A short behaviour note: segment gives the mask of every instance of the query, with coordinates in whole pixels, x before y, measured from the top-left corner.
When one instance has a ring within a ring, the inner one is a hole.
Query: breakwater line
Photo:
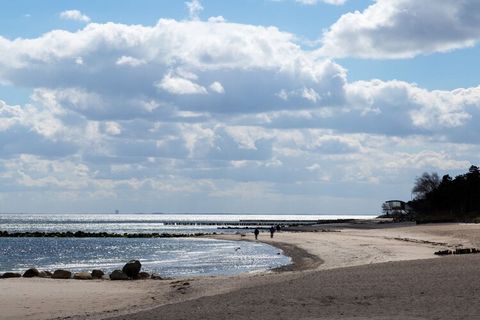
[[[180,238],[197,237],[209,235],[215,235],[215,232],[211,233],[193,233],[189,234],[169,233],[125,233],[121,234],[119,233],[97,232],[87,232],[79,231],[73,232],[69,231],[65,232],[41,232],[37,231],[33,232],[16,232],[0,231],[0,237],[7,238]]]

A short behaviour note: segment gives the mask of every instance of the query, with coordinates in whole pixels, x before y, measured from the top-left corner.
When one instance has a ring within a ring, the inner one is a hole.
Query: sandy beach
[[[459,247],[480,247],[480,224],[443,224],[438,225],[407,225],[398,227],[364,228],[335,228],[320,226],[301,232],[279,232],[272,240],[267,233],[261,233],[258,240],[277,246],[293,259],[294,264],[276,271],[225,277],[206,277],[156,281],[152,280],[124,282],[38,279],[0,279],[1,319],[227,319],[465,319],[480,319],[480,255],[436,257],[434,251]],[[216,236],[223,239],[254,241],[252,233],[243,235]]]

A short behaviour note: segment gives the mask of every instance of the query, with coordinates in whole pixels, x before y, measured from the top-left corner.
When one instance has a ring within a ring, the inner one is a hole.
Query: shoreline
[[[189,312],[208,319],[249,319],[250,310],[257,311],[262,319],[273,319],[255,306],[262,303],[266,307],[279,308],[282,313],[274,319],[287,319],[290,309],[296,310],[298,318],[306,317],[320,306],[332,314],[341,306],[349,315],[348,310],[362,313],[349,303],[356,298],[349,295],[359,289],[357,298],[366,303],[396,306],[398,301],[388,299],[390,287],[401,286],[400,292],[408,292],[405,282],[416,288],[417,284],[402,278],[405,272],[429,270],[434,267],[444,272],[432,278],[422,279],[417,282],[426,281],[423,298],[428,297],[436,308],[453,307],[447,301],[437,302],[441,297],[429,292],[446,282],[451,283],[452,271],[463,275],[450,286],[463,285],[463,276],[472,290],[480,290],[480,280],[472,280],[470,274],[465,274],[466,270],[480,279],[479,270],[471,270],[471,263],[480,261],[480,255],[435,257],[433,252],[445,248],[475,246],[480,248],[480,225],[447,224],[443,225],[402,226],[398,228],[360,229],[339,229],[335,232],[279,232],[272,239],[265,233],[260,234],[259,240],[277,247],[292,258],[292,264],[280,270],[224,277],[202,277],[167,280],[128,281],[124,282],[33,279],[0,279],[0,300],[4,302],[3,319],[86,319],[155,319],[155,314],[161,314],[170,319],[180,319]],[[213,236],[227,240],[255,241],[236,234]],[[377,301],[374,295],[386,291],[384,300]],[[336,285],[351,278],[354,273],[358,276],[342,286]],[[456,303],[472,303],[469,298]],[[401,283],[393,275],[398,275],[405,283]],[[337,297],[330,302],[328,296]],[[405,299],[412,298],[406,295],[399,300]],[[311,289],[303,291],[302,286]],[[428,310],[425,303],[421,307]],[[378,281],[388,279],[387,283]],[[371,284],[375,284],[373,293]],[[272,288],[284,288],[278,291]]]
[[[265,243],[271,245],[280,249],[284,252],[284,255],[292,259],[292,263],[281,267],[270,269],[270,271],[277,272],[302,271],[315,269],[325,262],[319,257],[310,253],[303,249],[295,245],[290,244],[286,243],[278,242],[274,244],[270,244],[266,242]]]
[[[280,267],[269,269],[262,272],[275,272],[280,273],[280,272],[303,271],[315,269],[325,262],[317,255],[312,254],[297,245],[285,242],[274,242],[267,239],[253,240],[255,239],[246,239],[242,237],[238,239],[231,238],[239,235],[216,234],[218,235],[207,235],[199,237],[204,238],[219,240],[237,241],[258,242],[275,247],[282,250],[283,254],[291,259],[291,263]]]

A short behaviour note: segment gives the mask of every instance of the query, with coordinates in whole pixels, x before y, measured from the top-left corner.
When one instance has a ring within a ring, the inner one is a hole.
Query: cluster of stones
[[[452,255],[471,254],[476,254],[480,253],[480,249],[472,248],[458,248],[454,250],[444,250],[438,251],[433,254],[443,256],[446,255]]]
[[[141,272],[141,263],[137,260],[132,260],[125,264],[122,270],[115,270],[108,276],[101,270],[94,270],[91,272],[81,272],[73,273],[67,270],[56,270],[52,273],[48,271],[39,271],[38,269],[34,268],[29,269],[22,274],[24,278],[31,278],[35,277],[57,279],[67,279],[88,280],[99,279],[122,280],[144,280],[148,279],[161,280],[165,279],[156,274],[150,274],[146,272]],[[0,278],[6,279],[7,278],[18,278],[23,277],[21,273],[7,272],[0,276]]]
[[[29,237],[39,238],[44,237],[69,238],[169,238],[173,237],[177,238],[186,237],[196,237],[200,236],[209,235],[206,233],[184,234],[155,233],[125,233],[121,234],[117,233],[97,232],[85,232],[81,231],[73,232],[70,231],[66,232],[16,232],[0,231],[0,237],[20,238]]]

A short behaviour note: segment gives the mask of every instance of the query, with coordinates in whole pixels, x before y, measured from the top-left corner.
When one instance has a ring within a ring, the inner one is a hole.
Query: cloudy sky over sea
[[[480,2],[473,0],[295,0],[111,1],[16,1],[1,2],[0,18],[0,212],[135,212],[217,212],[369,214],[380,212],[381,201],[393,198],[409,200],[414,179],[425,171],[454,174],[466,171],[470,165],[480,163],[480,97],[479,76]]]

